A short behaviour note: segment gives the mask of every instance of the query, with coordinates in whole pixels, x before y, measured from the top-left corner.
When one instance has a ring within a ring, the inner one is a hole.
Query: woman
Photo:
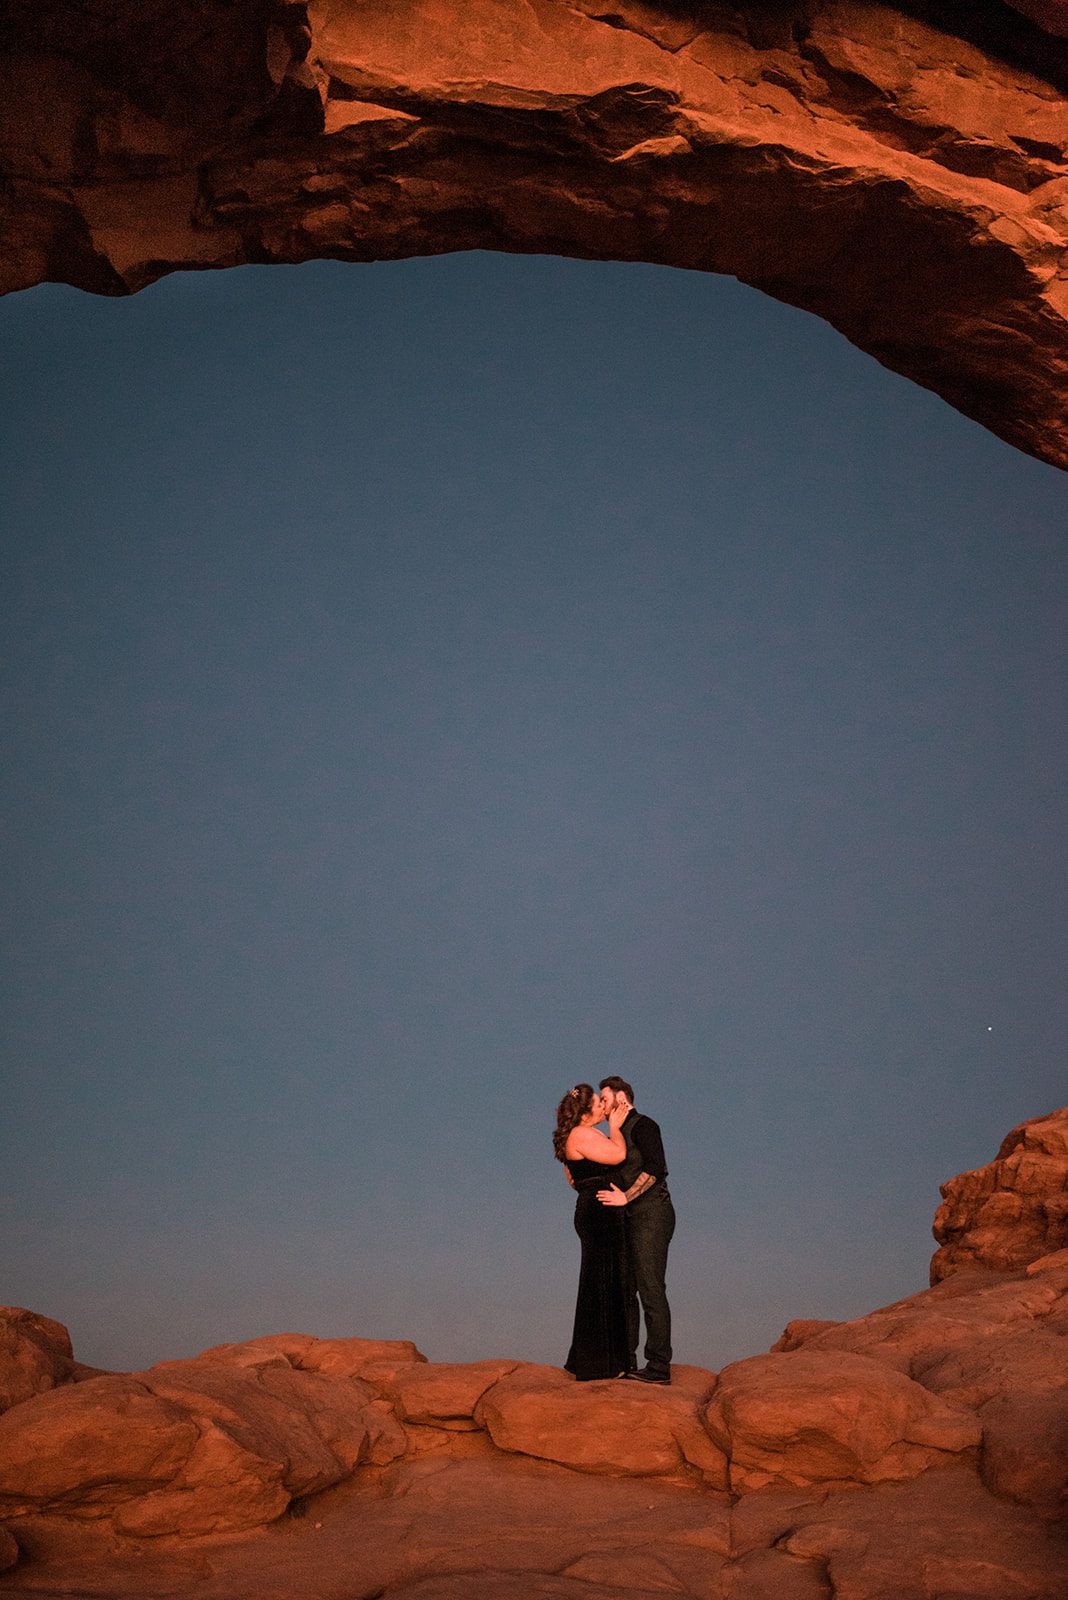
[[[575,1227],[581,1241],[581,1265],[572,1344],[564,1367],[581,1381],[625,1375],[630,1361],[626,1325],[627,1262],[622,1207],[602,1204],[596,1196],[627,1153],[621,1125],[631,1108],[626,1099],[618,1099],[608,1118],[610,1133],[606,1136],[595,1127],[606,1115],[603,1097],[585,1082],[572,1088],[559,1104],[553,1140],[556,1158],[565,1164],[576,1193]]]

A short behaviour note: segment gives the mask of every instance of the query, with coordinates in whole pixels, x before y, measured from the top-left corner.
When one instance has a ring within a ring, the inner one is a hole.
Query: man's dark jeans
[[[668,1377],[671,1363],[670,1312],[665,1287],[667,1256],[676,1221],[673,1205],[665,1185],[660,1184],[627,1207],[624,1213],[632,1289],[627,1302],[627,1330],[632,1362],[636,1366],[639,1340],[639,1301],[645,1317],[646,1335],[645,1352],[646,1364],[654,1372]]]

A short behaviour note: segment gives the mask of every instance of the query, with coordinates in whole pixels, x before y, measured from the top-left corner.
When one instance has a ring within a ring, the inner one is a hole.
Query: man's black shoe
[[[640,1381],[653,1384],[670,1385],[671,1381],[670,1374],[656,1371],[647,1367],[635,1371],[629,1375]]]

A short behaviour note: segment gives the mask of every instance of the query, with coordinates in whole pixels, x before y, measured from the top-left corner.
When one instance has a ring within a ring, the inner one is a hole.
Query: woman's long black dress
[[[630,1362],[626,1322],[626,1295],[629,1283],[622,1207],[607,1206],[596,1200],[597,1190],[606,1188],[613,1180],[613,1168],[583,1158],[566,1162],[576,1189],[575,1227],[581,1242],[581,1264],[572,1344],[564,1367],[580,1380],[614,1377],[626,1370]]]

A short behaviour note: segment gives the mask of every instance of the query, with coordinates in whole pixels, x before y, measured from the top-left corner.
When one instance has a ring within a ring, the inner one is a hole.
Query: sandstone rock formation
[[[928,1290],[850,1322],[820,1327],[800,1339],[792,1323],[776,1348],[813,1353],[849,1352],[866,1355],[911,1377],[927,1391],[974,1413],[984,1429],[979,1472],[993,1491],[1055,1517],[1064,1504],[1068,1473],[1068,1251],[1041,1258],[1012,1275],[964,1269]]]
[[[0,1594],[92,1593],[99,1600],[194,1595],[204,1600],[338,1600],[339,1595],[401,1600],[637,1600],[670,1594],[713,1600],[1062,1600],[1068,1577],[1068,1361],[1068,1247],[1050,1251],[1063,1220],[1068,1107],[1014,1129],[981,1184],[967,1173],[942,1191],[971,1197],[932,1287],[849,1322],[794,1320],[771,1351],[720,1371],[678,1366],[670,1390],[612,1381],[578,1385],[561,1369],[508,1360],[431,1364],[410,1342],[280,1335],[220,1346],[134,1374],[98,1374],[72,1361],[65,1329],[30,1312],[6,1311],[0,1379],[16,1397],[0,1421]],[[993,1231],[984,1207],[1005,1191],[1026,1201]]]
[[[276,1519],[295,1498],[321,1490],[351,1474],[363,1461],[381,1465],[406,1453],[407,1439],[390,1409],[352,1370],[382,1354],[382,1341],[301,1341],[301,1355],[315,1345],[342,1346],[312,1353],[338,1375],[295,1365],[281,1351],[285,1338],[255,1353],[245,1346],[223,1347],[190,1361],[165,1362],[143,1373],[91,1378],[25,1402],[0,1416],[0,1504],[14,1516],[40,1511],[87,1517],[108,1516],[119,1533],[194,1535],[258,1526]],[[398,1342],[400,1352],[422,1361],[407,1342]],[[349,1362],[351,1370],[338,1373],[336,1364]]]
[[[634,260],[726,273],[821,316],[888,367],[912,377],[1026,452],[1068,466],[1068,48],[1063,7],[1055,3],[816,0],[721,5],[702,0],[275,0],[176,0],[167,7],[138,0],[8,0],[13,20],[0,53],[2,288],[53,279],[105,294],[128,294],[171,270],[318,258],[372,260],[477,248]]]
[[[1068,1130],[1056,1115],[1031,1119],[1008,1133],[994,1161],[979,1169],[959,1175],[942,1186],[943,1201],[934,1219],[934,1234],[941,1246],[931,1261],[931,1283],[935,1283],[967,1264],[1007,1270],[1035,1261],[1038,1257],[1068,1248]]]
[[[21,1401],[70,1380],[74,1373],[73,1351],[67,1329],[53,1320],[19,1308],[0,1307],[0,1412]]]
[[[598,1384],[593,1409],[575,1403],[575,1383],[558,1369],[521,1366],[485,1392],[473,1414],[499,1449],[542,1459],[583,1471],[641,1475],[686,1474],[686,1467],[694,1468],[713,1488],[727,1488],[727,1457],[699,1424],[699,1407],[716,1384],[716,1375],[704,1368],[676,1367],[673,1392],[666,1395],[638,1384],[618,1383]]]
[[[707,1427],[729,1462],[729,1486],[735,1494],[766,1487],[794,1487],[823,1483],[873,1483],[906,1479],[981,1444],[981,1426],[974,1411],[945,1403],[913,1379],[868,1355],[806,1350],[755,1357],[733,1364],[723,1372],[706,1411]]]

